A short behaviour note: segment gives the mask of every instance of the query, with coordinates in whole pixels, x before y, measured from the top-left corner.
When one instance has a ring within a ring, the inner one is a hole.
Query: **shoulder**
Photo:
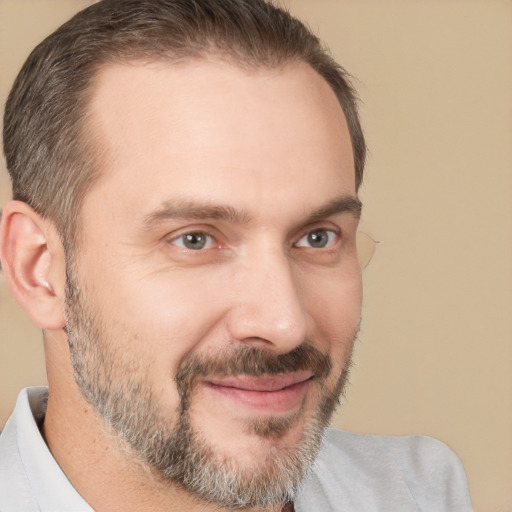
[[[454,470],[463,472],[462,464],[456,455],[442,442],[430,437],[418,435],[404,436],[383,436],[358,434],[346,432],[335,429],[328,429],[321,455],[322,460],[328,465],[336,464],[341,458],[346,465],[359,466],[367,471],[373,469],[378,476],[381,472],[382,466],[407,475],[428,476],[434,478],[441,472]]]
[[[313,470],[304,487],[302,495],[308,500],[307,495],[327,502],[325,510],[347,509],[373,511],[397,511],[468,512],[472,509],[464,470],[458,457],[445,445],[439,441],[425,436],[408,436],[398,437],[355,434],[328,428],[324,444]]]

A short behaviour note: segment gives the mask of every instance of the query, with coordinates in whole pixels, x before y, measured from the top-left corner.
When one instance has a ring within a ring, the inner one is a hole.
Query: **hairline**
[[[164,55],[156,52],[153,56],[137,56],[129,57],[121,55],[97,61],[91,67],[91,72],[89,80],[80,99],[80,105],[83,116],[76,124],[75,128],[79,135],[80,153],[92,164],[87,172],[88,176],[76,198],[77,205],[73,211],[74,217],[72,224],[66,232],[61,234],[67,255],[71,256],[80,249],[82,240],[82,225],[81,221],[82,207],[88,193],[106,174],[109,159],[113,156],[106,144],[97,136],[94,127],[95,122],[91,105],[93,97],[97,90],[99,81],[102,71],[111,66],[120,65],[127,65],[142,66],[160,63],[164,63],[174,66],[186,66],[191,64],[212,63],[221,63],[233,66],[247,72],[270,71],[279,71],[291,66],[302,64],[308,66],[329,88],[333,93],[347,123],[347,117],[338,95],[326,78],[306,60],[297,56],[290,57],[273,63],[265,62],[260,62],[253,58],[229,52],[212,45],[212,48],[206,49],[196,55],[182,56]],[[353,157],[354,177],[357,195],[359,187],[356,174],[354,148],[351,136],[350,145]]]

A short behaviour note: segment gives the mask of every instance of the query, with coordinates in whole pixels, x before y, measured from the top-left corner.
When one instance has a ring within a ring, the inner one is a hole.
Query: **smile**
[[[232,402],[235,406],[249,409],[267,414],[272,414],[289,412],[301,404],[314,377],[310,372],[296,372],[291,374],[267,375],[259,377],[245,376],[214,378],[204,382],[205,387],[217,395]]]

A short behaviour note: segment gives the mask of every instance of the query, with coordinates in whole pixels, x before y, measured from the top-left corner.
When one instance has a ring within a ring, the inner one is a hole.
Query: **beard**
[[[330,356],[323,353],[309,342],[305,342],[288,353],[280,354],[236,342],[215,356],[188,355],[182,359],[176,371],[175,382],[179,397],[174,426],[148,376],[149,371],[120,347],[100,314],[92,310],[70,264],[67,270],[66,311],[66,329],[75,381],[82,394],[109,428],[114,432],[131,458],[148,467],[162,480],[179,486],[196,498],[229,509],[270,508],[293,501],[300,486],[321,447],[324,432],[338,404],[348,379],[354,335],[347,343],[350,349],[340,375],[327,385],[333,370]],[[276,439],[263,460],[244,465],[235,457],[222,454],[207,438],[207,427],[201,429],[193,426],[190,413],[197,384],[201,379],[214,376],[257,376],[282,374],[308,369],[314,376],[320,395],[317,405],[308,417],[303,414],[304,402],[299,411],[292,414],[245,420],[245,433],[260,439]],[[302,420],[300,439],[291,446],[279,446],[278,441]]]

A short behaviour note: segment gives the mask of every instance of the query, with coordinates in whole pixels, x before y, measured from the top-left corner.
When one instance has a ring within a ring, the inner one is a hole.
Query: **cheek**
[[[215,300],[215,284],[205,276],[185,275],[179,272],[169,272],[137,279],[124,279],[122,284],[112,287],[108,297],[104,297],[105,310],[103,315],[112,326],[118,325],[134,343],[133,350],[142,356],[149,354],[154,366],[165,366],[167,371],[172,371],[186,355],[197,348],[209,332],[213,330],[221,314],[221,303]],[[102,290],[110,287],[103,286]]]
[[[207,336],[214,332],[220,315],[218,304],[212,297],[213,288],[203,278],[196,281],[184,278],[178,273],[161,274],[139,279],[132,274],[115,285],[116,277],[114,272],[102,281],[102,287],[87,285],[88,301],[101,319],[102,329],[101,342],[106,344],[117,369],[113,371],[112,378],[124,382],[129,375],[136,382],[147,382],[163,410],[173,415],[180,400],[174,380],[178,366],[185,357],[200,349]],[[88,283],[96,282],[91,278]],[[168,419],[173,421],[174,415]]]
[[[307,278],[316,285],[309,287],[310,292],[305,294],[307,298],[307,308],[314,325],[313,335],[316,341],[322,344],[323,348],[330,353],[335,360],[344,359],[346,354],[350,350],[359,325],[361,312],[362,289],[360,271],[357,269],[350,273],[332,272],[324,279]]]

